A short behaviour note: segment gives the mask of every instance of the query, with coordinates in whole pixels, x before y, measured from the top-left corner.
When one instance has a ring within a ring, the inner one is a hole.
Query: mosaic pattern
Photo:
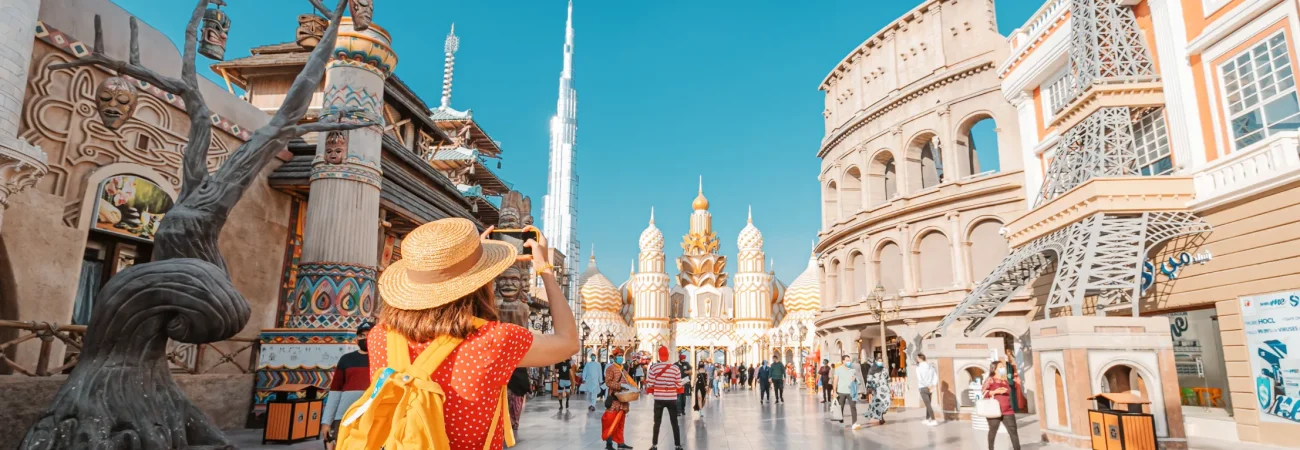
[[[282,283],[280,289],[280,300],[277,306],[277,316],[276,326],[283,326],[290,319],[289,312],[292,303],[291,299],[296,285],[303,244],[303,228],[305,224],[307,203],[295,197],[292,201],[288,243],[282,268]]]
[[[334,58],[330,65],[344,63],[375,72],[384,77],[391,75],[397,64],[397,55],[385,44],[369,36],[346,33],[340,33],[336,42],[336,47],[333,52]]]
[[[79,58],[90,56],[92,49],[66,33],[50,27],[41,21],[37,21],[35,35],[39,40],[56,47]],[[184,102],[180,97],[165,91],[147,82],[123,74],[123,77],[136,85],[140,90],[160,99],[184,111]],[[209,117],[214,126],[227,132],[246,142],[251,137],[252,131],[232,122],[226,118],[214,113]]]
[[[290,318],[286,326],[291,328],[328,329],[353,329],[363,321],[371,318],[375,310],[377,296],[376,273],[374,268],[342,263],[310,263],[300,265],[297,283],[291,297]]]
[[[384,121],[382,115],[378,112],[382,104],[381,96],[370,92],[364,88],[358,90],[349,85],[331,85],[326,88],[324,95],[326,105],[321,115],[325,117],[335,117],[348,111],[341,119],[347,119],[359,122],[368,121],[383,125]]]

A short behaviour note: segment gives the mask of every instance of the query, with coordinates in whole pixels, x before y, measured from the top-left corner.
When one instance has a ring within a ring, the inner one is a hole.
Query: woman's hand
[[[532,230],[537,238],[528,240],[524,243],[525,247],[531,249],[531,255],[521,255],[519,260],[524,261],[529,260],[533,261],[536,266],[550,265],[549,256],[549,249],[547,245],[547,238],[534,226],[530,225],[524,228],[527,231]]]

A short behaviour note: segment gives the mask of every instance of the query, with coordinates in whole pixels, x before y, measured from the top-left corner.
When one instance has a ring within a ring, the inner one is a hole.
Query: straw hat
[[[455,301],[487,284],[515,263],[517,251],[513,245],[502,242],[482,240],[474,224],[468,220],[460,218],[448,218],[424,224],[409,233],[401,244],[402,259],[390,264],[379,278],[379,288],[382,300],[389,306],[403,310],[422,310],[438,307]]]

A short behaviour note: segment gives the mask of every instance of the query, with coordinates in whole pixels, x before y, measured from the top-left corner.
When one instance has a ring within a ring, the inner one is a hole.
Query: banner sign
[[[1244,297],[1240,297],[1241,310],[1251,367],[1256,379],[1256,391],[1261,421],[1281,423],[1300,423],[1300,290]],[[1289,348],[1297,348],[1297,354],[1290,353]]]

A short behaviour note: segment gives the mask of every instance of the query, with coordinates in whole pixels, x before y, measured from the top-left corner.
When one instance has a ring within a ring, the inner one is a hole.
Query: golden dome
[[[810,259],[807,269],[793,281],[785,292],[783,303],[788,313],[803,311],[814,312],[819,310],[821,306],[820,283],[815,259]]]
[[[698,194],[692,204],[694,210],[707,210],[709,207],[709,203],[707,199],[704,195],[702,191],[702,177],[701,175]]]
[[[705,196],[700,192],[695,199],[692,204],[694,210],[707,210],[709,207],[709,203]]]

